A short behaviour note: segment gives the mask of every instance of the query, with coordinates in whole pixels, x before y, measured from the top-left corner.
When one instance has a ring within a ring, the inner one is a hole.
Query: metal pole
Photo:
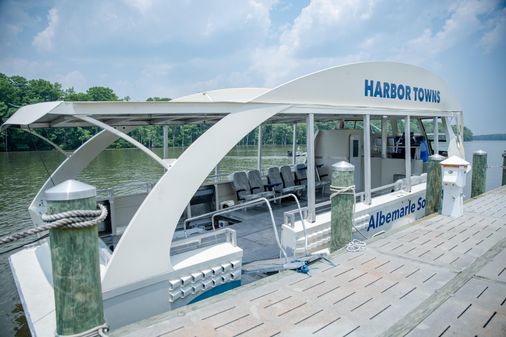
[[[295,167],[296,161],[296,129],[297,125],[295,122],[293,125],[292,146],[292,165],[294,165]]]
[[[365,199],[365,203],[369,205],[371,204],[371,152],[370,129],[370,115],[366,114],[363,118],[363,122],[364,126],[363,130],[364,134],[364,185]]]
[[[406,182],[405,186],[405,190],[408,192],[412,191],[411,190],[411,149],[410,126],[410,117],[408,114],[405,118],[405,176],[406,174],[405,182]]]
[[[262,141],[263,143],[262,134],[262,128],[261,124],[258,128],[258,142],[257,161],[257,168],[262,174]]]
[[[434,117],[433,122],[433,131],[434,143],[433,141],[434,149],[434,154],[439,154],[439,129],[438,122],[439,124],[439,119],[438,117]]]
[[[307,189],[308,211],[308,222],[315,222],[316,218],[315,211],[315,168],[314,145],[314,114],[309,114],[307,118],[307,138],[306,142],[307,150]]]
[[[381,145],[382,143],[381,152],[381,157],[383,158],[387,158],[387,117],[385,116],[383,116],[381,126],[381,134],[382,138]]]
[[[167,159],[168,157],[168,127],[169,126],[165,125],[163,127],[163,159]]]

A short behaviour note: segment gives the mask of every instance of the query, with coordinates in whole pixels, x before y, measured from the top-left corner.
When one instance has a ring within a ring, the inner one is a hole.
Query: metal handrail
[[[200,219],[211,217],[213,231],[215,231],[214,222],[214,218],[215,216],[250,207],[251,206],[263,203],[266,203],[270,214],[276,241],[277,244],[280,250],[283,254],[288,263],[288,257],[286,251],[282,248],[278,233],[277,228],[272,209],[270,202],[272,201],[279,200],[286,198],[293,197],[297,204],[303,228],[305,240],[305,248],[306,254],[308,250],[307,245],[307,233],[305,224],[304,219],[302,215],[302,209],[299,201],[297,197],[293,194],[287,194],[269,199],[263,197],[253,200],[245,202],[241,204],[229,207],[225,209],[211,212],[197,216],[189,218],[184,221],[183,229],[186,237],[187,225],[189,222]]]
[[[396,182],[371,189],[371,193],[373,193],[392,188],[402,187],[402,181],[398,181]],[[332,205],[330,200],[326,200],[326,201],[319,203],[315,205],[315,210],[321,208]],[[293,215],[296,210],[292,210],[284,213],[285,224],[289,219],[293,219]],[[355,194],[356,199],[360,202],[364,202],[365,192],[360,192]],[[416,184],[424,183],[426,180],[423,175],[418,176],[414,174],[412,177],[420,178],[420,182]],[[308,208],[306,206],[301,208],[302,212],[307,212]],[[295,224],[294,221],[290,221],[291,228],[293,228]]]

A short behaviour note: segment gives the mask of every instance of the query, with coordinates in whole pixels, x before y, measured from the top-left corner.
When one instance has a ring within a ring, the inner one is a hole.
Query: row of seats
[[[289,166],[275,167],[269,168],[267,174],[268,183],[265,185],[259,170],[251,170],[247,173],[243,171],[233,173],[233,185],[236,192],[237,201],[247,201],[262,198],[271,198],[277,195],[283,195],[292,193],[301,196],[306,189],[307,183],[307,167],[303,164],[299,164],[295,166],[295,175]],[[315,185],[316,189],[321,188],[323,193],[325,188],[330,182],[320,180],[321,176],[317,174],[317,178]]]

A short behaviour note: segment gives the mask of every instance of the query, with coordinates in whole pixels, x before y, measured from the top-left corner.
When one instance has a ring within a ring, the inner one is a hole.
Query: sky
[[[83,91],[92,86],[108,86],[121,97],[128,96],[133,100],[143,100],[153,96],[173,98],[191,93],[229,87],[274,87],[299,76],[332,66],[364,61],[397,61],[417,65],[432,71],[446,81],[460,100],[465,116],[465,123],[475,134],[506,133],[506,2],[490,0],[435,1],[375,0],[182,0],[178,1],[148,0],[97,0],[75,1],[51,0],[0,0],[0,72],[9,75],[20,75],[30,79],[41,78]]]

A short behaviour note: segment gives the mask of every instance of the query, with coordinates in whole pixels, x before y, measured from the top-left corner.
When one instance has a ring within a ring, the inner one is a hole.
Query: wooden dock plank
[[[504,212],[496,208],[506,209],[506,188],[502,187],[465,203],[465,216],[455,219],[435,215],[397,231],[372,240],[364,251],[357,253],[339,252],[331,256],[335,268],[324,261],[311,264],[311,276],[290,272],[283,273],[187,307],[110,332],[112,336],[345,336],[385,336],[396,335],[423,336],[428,334],[450,336],[463,331],[478,335],[506,335],[506,221]]]

